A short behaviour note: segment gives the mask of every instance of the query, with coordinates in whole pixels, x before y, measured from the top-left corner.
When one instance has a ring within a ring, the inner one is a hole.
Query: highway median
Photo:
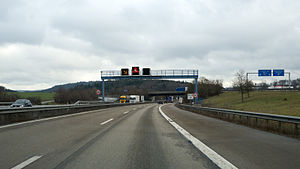
[[[146,102],[144,103],[133,103],[135,104],[129,103],[121,104],[117,103],[103,104],[78,105],[66,105],[60,106],[38,107],[29,108],[17,109],[9,109],[1,110],[0,113],[0,126],[15,123],[45,118],[58,116],[71,114],[78,113],[86,111],[90,111],[95,110],[108,108],[121,106],[125,106],[139,104],[146,104],[150,102]]]

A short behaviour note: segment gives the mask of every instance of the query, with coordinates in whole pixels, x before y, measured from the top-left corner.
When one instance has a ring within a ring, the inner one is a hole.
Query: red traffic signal
[[[132,75],[140,75],[139,71],[139,67],[132,67]]]

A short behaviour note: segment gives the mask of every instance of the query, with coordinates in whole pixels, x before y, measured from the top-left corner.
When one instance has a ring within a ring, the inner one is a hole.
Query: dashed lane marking
[[[100,124],[103,125],[110,122],[111,121],[115,119],[112,118],[110,119],[105,121]]]
[[[10,169],[21,169],[27,166],[37,160],[43,156],[34,156],[30,158],[23,162],[12,168]]]

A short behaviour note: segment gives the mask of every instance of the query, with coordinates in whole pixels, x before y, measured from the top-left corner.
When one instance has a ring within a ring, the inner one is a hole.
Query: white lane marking
[[[10,169],[21,169],[27,166],[37,160],[43,156],[34,156],[30,158],[16,166]]]
[[[224,158],[207,146],[184,129],[175,122],[164,113],[163,112],[161,109],[162,106],[160,106],[159,109],[160,112],[163,117],[174,127],[187,139],[192,142],[192,144],[204,154],[211,160],[219,167],[222,169],[237,169],[237,167],[232,164]]]
[[[126,114],[130,112],[128,111],[127,111],[122,114]]]
[[[24,124],[28,124],[31,123],[44,121],[56,119],[61,118],[69,117],[73,116],[82,115],[90,113],[97,111],[103,111],[108,109],[99,109],[101,110],[86,111],[88,112],[76,113],[67,115],[63,115],[59,116],[46,118],[34,120],[28,121],[17,123],[7,125],[1,126],[0,125],[0,129],[9,127],[16,126]]]
[[[103,125],[115,119],[112,118],[108,120],[101,123],[101,125]]]

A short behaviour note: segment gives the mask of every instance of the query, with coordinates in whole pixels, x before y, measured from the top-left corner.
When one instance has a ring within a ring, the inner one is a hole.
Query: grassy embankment
[[[22,98],[37,97],[38,97],[42,100],[40,101],[45,101],[54,100],[54,97],[55,93],[53,92],[13,92],[13,93],[18,95]]]
[[[250,98],[248,98],[246,94],[244,103],[241,102],[241,94],[238,92],[224,92],[223,94],[206,99],[203,106],[207,106],[211,107],[231,109],[248,111],[268,113],[286,115],[296,116],[300,116],[300,91],[293,92],[289,91],[255,91],[250,93]]]

